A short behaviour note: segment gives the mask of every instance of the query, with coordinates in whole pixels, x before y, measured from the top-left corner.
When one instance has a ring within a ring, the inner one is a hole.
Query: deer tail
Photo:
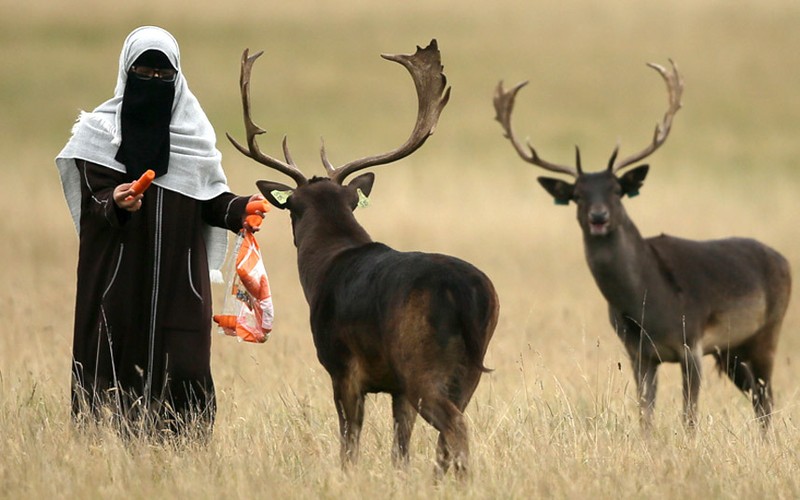
[[[498,308],[496,294],[488,279],[483,278],[486,284],[479,286],[459,287],[459,313],[461,317],[462,333],[468,359],[471,364],[486,374],[494,370],[485,366],[483,362],[487,347],[496,325]]]

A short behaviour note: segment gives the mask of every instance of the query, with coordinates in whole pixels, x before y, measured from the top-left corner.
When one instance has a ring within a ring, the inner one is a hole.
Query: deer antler
[[[618,145],[615,149],[609,162],[608,169],[615,173],[621,169],[645,158],[650,155],[655,151],[664,143],[670,132],[673,117],[682,106],[681,98],[683,89],[683,81],[678,71],[676,64],[670,58],[670,63],[672,67],[672,72],[659,65],[652,63],[646,64],[660,73],[667,86],[669,105],[661,122],[657,123],[651,144],[640,152],[627,157],[614,164],[614,160],[618,151]]]
[[[254,160],[289,176],[300,186],[308,183],[307,179],[294,163],[288,149],[286,135],[282,142],[286,163],[262,153],[256,141],[256,136],[265,133],[263,129],[256,125],[252,120],[250,112],[250,78],[253,65],[256,59],[262,55],[263,50],[249,57],[249,49],[245,49],[242,56],[240,79],[240,87],[242,99],[244,122],[246,130],[248,149],[237,142],[230,134],[226,133],[227,137],[240,152]]]
[[[494,105],[496,113],[495,119],[500,123],[504,131],[504,136],[510,141],[521,158],[528,162],[550,171],[567,174],[577,178],[580,172],[580,159],[578,151],[576,147],[576,158],[578,170],[574,169],[570,167],[551,163],[539,157],[536,151],[529,141],[526,142],[527,150],[523,144],[515,137],[511,124],[511,116],[517,92],[528,83],[527,81],[519,83],[508,91],[503,90],[503,82],[499,81],[494,98]]]
[[[425,49],[418,47],[414,55],[381,55],[385,59],[400,63],[410,72],[415,84],[419,105],[416,123],[408,140],[398,148],[387,153],[359,159],[338,167],[334,168],[328,159],[324,144],[321,148],[321,158],[330,178],[335,182],[341,184],[348,175],[368,167],[394,162],[408,156],[422,146],[429,136],[433,134],[438,119],[450,96],[450,89],[447,84],[440,58],[437,42],[434,38]]]

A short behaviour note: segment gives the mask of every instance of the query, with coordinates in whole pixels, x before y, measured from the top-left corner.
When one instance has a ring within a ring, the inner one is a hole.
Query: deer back
[[[495,321],[498,307],[496,293],[488,277],[469,263],[451,256],[418,252],[399,252],[381,243],[370,243],[341,253],[332,263],[310,301],[312,331],[320,360],[326,366],[336,366],[351,355],[370,360],[377,365],[393,357],[392,352],[402,335],[416,335],[401,328],[404,318],[417,317],[427,326],[422,333],[433,335],[433,341],[443,346],[452,340],[464,342],[468,358],[473,365],[483,369],[482,361],[489,339],[486,335],[488,325]]]

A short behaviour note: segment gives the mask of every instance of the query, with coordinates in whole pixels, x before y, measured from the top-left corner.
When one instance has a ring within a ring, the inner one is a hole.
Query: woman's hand
[[[260,230],[260,225],[254,226],[247,220],[249,216],[255,215],[260,216],[262,220],[265,216],[265,212],[259,210],[252,214],[245,213],[242,224],[243,228],[252,233],[254,233]],[[255,201],[266,202],[266,199],[260,194],[254,194],[248,199],[248,204]]]
[[[117,186],[114,190],[112,195],[115,203],[121,209],[131,212],[135,212],[141,209],[143,195],[139,194],[134,196],[134,192],[132,188],[133,183],[124,183]]]

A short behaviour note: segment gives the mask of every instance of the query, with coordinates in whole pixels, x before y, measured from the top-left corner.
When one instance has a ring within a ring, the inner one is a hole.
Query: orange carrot
[[[223,328],[228,328],[235,329],[236,327],[237,317],[234,315],[214,315],[213,320]]]
[[[155,177],[155,172],[149,169],[143,173],[140,178],[135,181],[134,182],[131,187],[134,193],[134,196],[141,194],[148,189]]]

